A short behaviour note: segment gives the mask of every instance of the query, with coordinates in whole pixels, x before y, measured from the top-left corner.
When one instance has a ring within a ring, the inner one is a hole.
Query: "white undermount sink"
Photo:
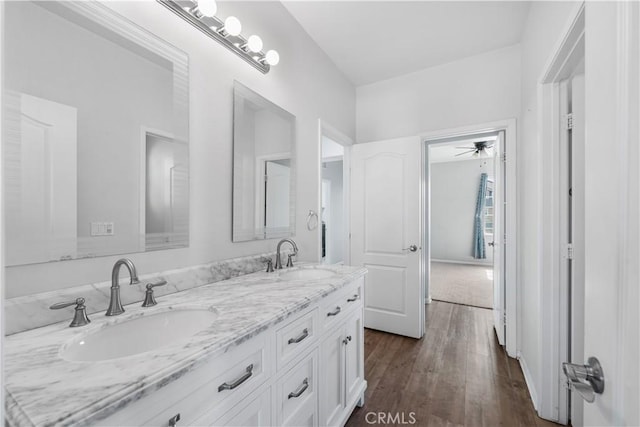
[[[332,277],[337,274],[333,271],[328,269],[320,268],[303,268],[299,269],[278,273],[280,278],[286,280],[309,280],[322,279]]]
[[[140,354],[172,344],[192,336],[210,326],[218,316],[215,312],[202,309],[177,309],[168,311],[146,315],[106,326],[90,334],[76,338],[69,342],[61,349],[60,356],[64,359],[70,361],[98,361],[114,359]]]

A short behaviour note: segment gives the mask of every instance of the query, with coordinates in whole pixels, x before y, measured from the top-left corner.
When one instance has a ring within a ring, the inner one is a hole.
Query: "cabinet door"
[[[345,351],[345,373],[346,395],[345,404],[350,405],[354,399],[357,399],[357,395],[364,379],[364,375],[363,356],[364,358],[363,337],[362,310],[358,310],[347,320],[345,328],[345,336],[346,340]]]
[[[345,404],[344,395],[344,342],[344,328],[338,328],[337,330],[328,334],[321,344],[321,372],[320,376],[321,386],[321,414],[320,425],[331,426],[339,424]]]

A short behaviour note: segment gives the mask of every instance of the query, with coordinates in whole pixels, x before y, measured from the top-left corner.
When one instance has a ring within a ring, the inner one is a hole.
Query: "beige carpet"
[[[479,266],[475,265],[431,262],[430,289],[431,298],[436,300],[487,308],[492,308],[493,302],[493,270],[491,266]]]

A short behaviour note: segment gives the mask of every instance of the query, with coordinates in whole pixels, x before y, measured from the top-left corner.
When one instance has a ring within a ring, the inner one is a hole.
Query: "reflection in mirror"
[[[142,167],[144,171],[141,175],[145,182],[140,184],[146,196],[140,198],[145,203],[141,210],[145,215],[140,217],[146,237],[146,250],[186,246],[188,242],[188,189],[188,152],[185,144],[176,143],[172,137],[164,135],[151,131],[145,131],[145,163]]]
[[[262,239],[287,237],[294,234],[295,202],[294,184],[295,180],[295,117],[291,114],[236,81],[234,87],[234,157],[233,180],[233,242]]]
[[[4,3],[4,52],[5,58],[3,143],[5,176],[6,265],[17,265],[188,246],[188,75],[186,54],[131,23],[97,2],[39,2],[23,1]]]

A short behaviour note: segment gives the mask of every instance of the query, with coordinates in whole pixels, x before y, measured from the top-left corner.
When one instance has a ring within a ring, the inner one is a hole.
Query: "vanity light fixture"
[[[233,36],[238,36],[241,34],[242,26],[240,20],[234,16],[229,16],[224,20],[224,25],[215,30],[224,37],[228,35]]]
[[[215,0],[156,0],[161,4],[213,39],[217,41],[265,74],[269,72],[270,67],[279,63],[279,54],[274,50],[262,51],[263,41],[259,36],[253,35],[246,39],[241,35],[242,27],[240,20],[236,17],[230,16],[223,20],[217,17],[217,5]]]

